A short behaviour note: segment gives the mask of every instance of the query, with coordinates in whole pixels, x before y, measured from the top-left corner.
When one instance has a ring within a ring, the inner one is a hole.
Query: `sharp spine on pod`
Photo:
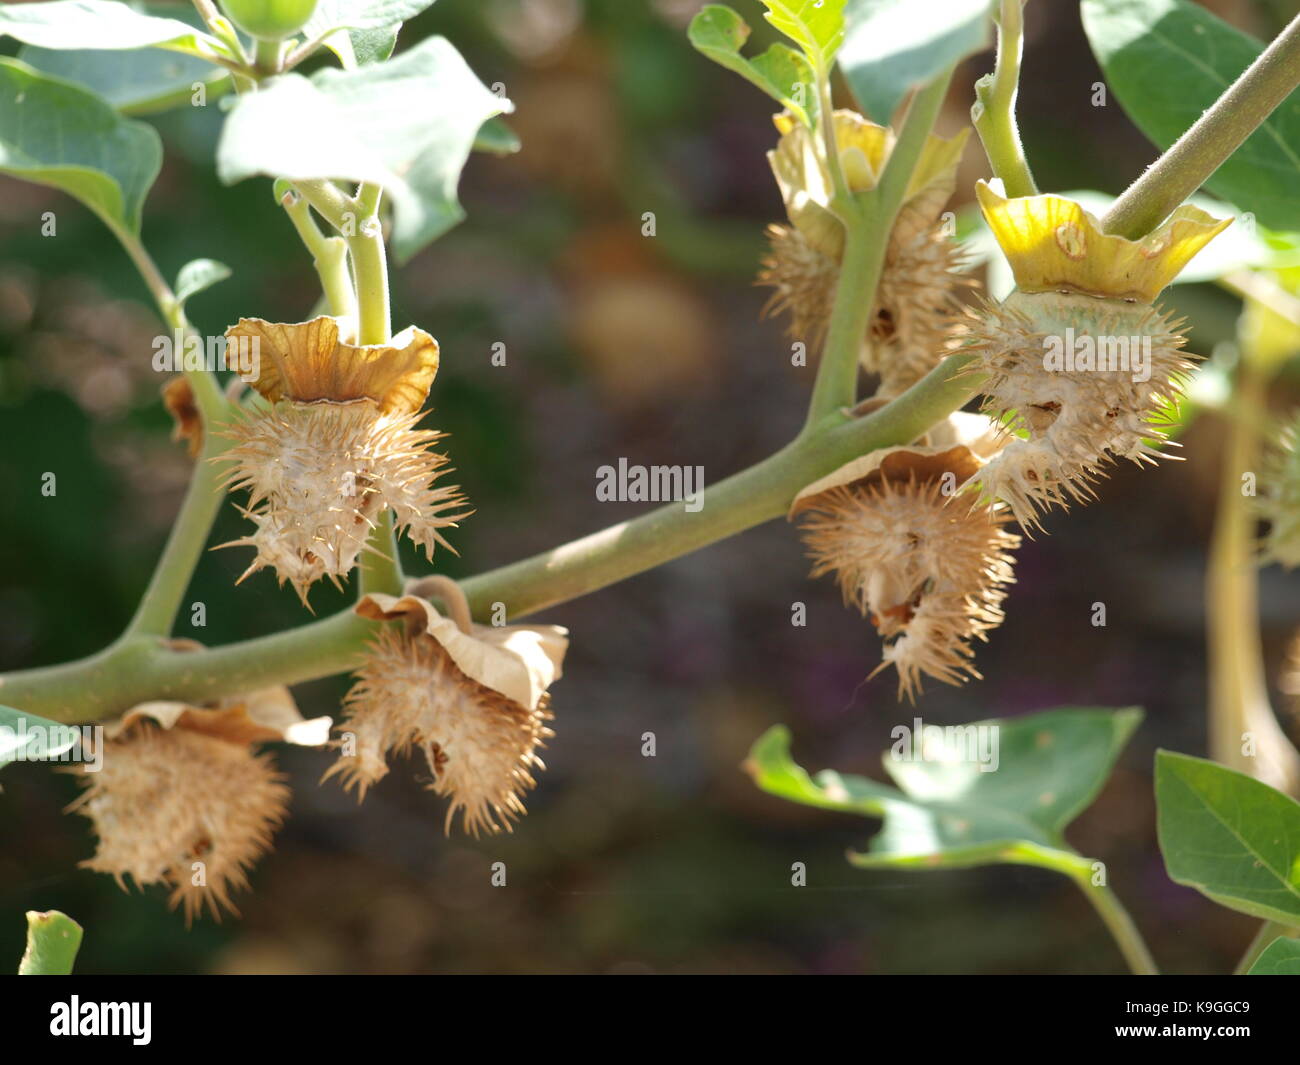
[[[396,528],[432,555],[436,545],[448,546],[440,532],[468,515],[458,487],[434,485],[447,468],[447,458],[431,449],[444,435],[416,428],[438,366],[438,344],[429,334],[410,326],[386,345],[355,345],[341,335],[348,321],[324,316],[305,323],[285,324],[245,318],[226,332],[227,339],[256,344],[256,379],[249,383],[270,406],[246,411],[227,431],[236,443],[220,460],[234,462],[225,486],[250,492],[245,514],[257,527],[254,533],[224,546],[249,545],[258,553],[240,580],[269,565],[275,569],[280,583],[291,582],[306,605],[308,587],[323,576],[337,583],[351,571],[382,511],[392,509]]]
[[[1101,224],[1075,201],[1048,194],[1006,199],[982,181],[976,186],[983,213],[1012,267],[1018,288],[1003,304],[987,302],[979,312],[970,312],[960,353],[971,358],[966,372],[982,374],[983,410],[1000,421],[1009,442],[973,479],[988,499],[1004,500],[1026,531],[1038,527],[1042,512],[1094,497],[1093,484],[1114,460],[1123,457],[1142,465],[1161,454],[1151,443],[1165,439],[1166,406],[1176,402],[1193,364],[1183,351],[1182,325],[1152,305],[1156,297],[1203,246],[1231,222],[1184,205],[1150,235],[1136,241],[1103,232]]]

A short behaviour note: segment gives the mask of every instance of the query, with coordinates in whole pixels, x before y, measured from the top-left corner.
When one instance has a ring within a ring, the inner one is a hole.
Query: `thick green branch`
[[[125,638],[140,635],[165,636],[171,633],[175,619],[205,546],[213,524],[226,495],[223,485],[223,468],[216,460],[229,445],[228,441],[205,431],[205,445],[196,464],[180,511],[170,533],[162,555],[156,565],[149,584],[126,631]]]
[[[1106,230],[1135,240],[1149,233],[1202,185],[1300,84],[1300,15],[1290,24],[1220,98],[1151,167],[1118,198],[1102,221]]]
[[[783,514],[798,490],[868,450],[911,441],[964,404],[977,388],[979,378],[959,374],[964,360],[951,357],[887,407],[859,419],[837,414],[762,463],[706,489],[698,512],[676,503],[539,555],[461,583],[476,616],[487,619],[495,602],[504,603],[509,618],[516,619],[617,582]],[[0,703],[68,723],[109,718],[142,701],[161,698],[204,700],[272,684],[291,684],[354,669],[373,627],[348,611],[293,630],[207,650],[182,653],[170,651],[159,641],[138,639],[120,643],[86,660],[0,676]]]

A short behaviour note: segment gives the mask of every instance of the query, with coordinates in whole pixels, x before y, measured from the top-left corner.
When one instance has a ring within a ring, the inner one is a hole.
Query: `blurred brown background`
[[[872,822],[792,806],[758,793],[738,767],[754,737],[775,721],[790,724],[802,764],[875,774],[895,723],[956,723],[1065,705],[1144,706],[1148,716],[1103,795],[1069,833],[1081,852],[1100,858],[1167,971],[1223,972],[1238,958],[1254,925],[1167,880],[1155,843],[1150,761],[1155,746],[1205,753],[1204,568],[1222,427],[1207,415],[1184,436],[1183,461],[1114,472],[1096,505],[1048,520],[1048,532],[1021,550],[1006,623],[978,657],[987,680],[957,690],[931,684],[916,709],[896,703],[893,674],[862,682],[880,658],[878,638],[825,581],[810,584],[796,532],[777,522],[543,615],[573,631],[545,772],[514,835],[477,841],[442,835],[442,804],[421,789],[417,765],[398,766],[361,806],[319,779],[329,756],[290,748],[277,754],[295,787],[291,819],[240,901],[243,919],[185,927],[157,889],[125,896],[106,878],[74,868],[94,847],[85,821],[60,813],[74,793],[70,779],[29,764],[5,770],[0,807],[0,967],[21,954],[24,909],[62,908],[86,926],[82,972],[1117,972],[1120,956],[1077,888],[1046,873],[1009,867],[935,874],[855,872],[842,857],[875,831]],[[800,426],[813,370],[792,368],[782,323],[758,319],[766,293],[752,286],[764,225],[782,213],[764,155],[775,139],[767,98],[690,50],[684,32],[697,0],[442,0],[403,31],[400,48],[435,32],[451,37],[486,83],[504,83],[524,147],[514,158],[474,157],[461,184],[470,219],[394,276],[395,326],[418,322],[443,344],[433,423],[451,432],[450,453],[477,512],[453,537],[461,557],[441,559],[453,576],[480,572],[644,512],[645,506],[596,501],[595,469],[616,462],[702,465],[712,483],[781,447]],[[3,179],[0,215],[0,670],[49,663],[94,652],[121,631],[158,552],[188,475],[183,449],[170,443],[148,354],[159,327],[123,254],[89,213],[54,192]],[[212,107],[157,118],[170,152],[146,214],[145,239],[168,274],[201,255],[230,263],[236,276],[190,304],[200,330],[215,334],[240,315],[299,321],[315,302],[314,274],[264,180],[224,189],[210,173],[219,116]],[[1041,187],[1121,190],[1156,154],[1117,107],[1089,103],[1097,72],[1071,1],[1031,2],[1020,117]],[[207,628],[177,631],[212,645],[302,622],[295,596],[265,572],[233,590],[243,552],[208,555],[190,594],[207,605]],[[1237,302],[1212,286],[1182,286],[1166,298],[1192,320],[1192,348],[1204,355],[1233,335]],[[1300,580],[1267,569],[1261,603],[1271,678],[1300,619]],[[1206,4],[1238,26],[1269,38],[1295,5],[1238,0]],[[970,60],[956,79],[940,131],[960,129],[989,54]],[[304,714],[334,714],[347,681],[338,677],[297,689]],[[986,166],[974,143],[962,169],[958,207]],[[228,507],[211,542],[237,537],[242,522]],[[39,496],[39,471],[60,470],[57,498]],[[320,587],[312,601],[322,615],[348,602]],[[58,238],[38,234],[44,209],[58,212]],[[808,887],[790,887],[791,862],[807,863]],[[507,863],[508,887],[489,886],[494,861]],[[808,604],[807,627],[790,626],[793,602]],[[757,3],[739,7],[766,43]],[[641,236],[642,212],[656,212],[658,236]],[[656,733],[658,757],[640,756],[644,732]],[[1107,603],[1107,627],[1089,623],[1095,601]],[[507,366],[491,365],[495,343],[506,344]]]

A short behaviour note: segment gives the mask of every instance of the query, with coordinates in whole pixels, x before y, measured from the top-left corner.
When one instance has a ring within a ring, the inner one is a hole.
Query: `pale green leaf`
[[[176,299],[183,306],[190,297],[197,294],[230,277],[232,272],[230,268],[221,262],[210,259],[196,259],[184,265],[179,272],[174,287]]]
[[[217,155],[218,174],[228,184],[256,174],[297,179],[331,178],[382,184],[394,204],[393,243],[398,258],[403,260],[464,218],[457,196],[458,177],[485,121],[512,108],[510,101],[489,91],[445,38],[428,38],[389,62],[346,71],[327,69],[308,79],[292,73],[273,80],[261,91],[241,97],[226,121]]]
[[[79,745],[81,734],[77,727],[65,725],[5,706],[0,706],[0,768],[15,761],[34,761],[57,760]]]
[[[122,114],[150,114],[191,103],[196,83],[206,84],[209,102],[230,87],[230,75],[226,70],[194,56],[153,49],[139,51],[117,50],[56,50],[24,46],[17,57],[33,67],[53,76],[77,83],[96,93]]]
[[[798,44],[812,63],[820,69],[828,71],[844,38],[845,30],[844,8],[846,0],[761,0],[766,8],[765,17],[772,25]]]
[[[50,0],[41,3],[7,4],[0,8],[0,36],[8,35],[27,44],[50,49],[133,49],[153,46],[200,55],[224,54],[226,48],[213,37],[177,19],[146,14],[118,0]]]
[[[160,168],[162,153],[159,137],[150,126],[121,116],[99,97],[77,85],[50,77],[14,59],[0,59],[0,172],[65,191],[87,205],[109,225],[139,235],[142,204]]]
[[[753,746],[746,767],[761,789],[791,801],[883,819],[884,825],[865,853],[850,856],[860,866],[955,867],[1002,861],[1035,864],[1061,869],[1078,860],[1065,843],[1061,832],[1095,797],[1142,714],[1136,709],[1065,708],[1019,718],[985,721],[926,733],[922,746],[904,745],[902,733],[883,764],[899,788],[826,769],[812,778],[789,757],[789,731],[779,727],[768,731]]]
[[[929,0],[921,7],[913,0],[848,0],[846,11],[846,33],[837,59],[856,97],[869,117],[883,124],[889,123],[898,104],[910,90],[926,84],[964,58],[988,47],[991,39],[990,0]]]
[[[412,18],[431,6],[434,0],[319,0],[315,11],[301,33],[309,41],[320,40],[339,30],[372,30],[389,29]]]
[[[745,78],[786,107],[806,125],[811,125],[816,113],[817,93],[816,76],[806,56],[778,42],[751,61],[740,52],[752,30],[737,12],[726,6],[711,4],[702,9],[691,22],[688,33],[691,44],[704,55]]]

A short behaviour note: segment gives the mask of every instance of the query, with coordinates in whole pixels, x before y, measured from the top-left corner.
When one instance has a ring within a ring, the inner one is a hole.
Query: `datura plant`
[[[763,0],[768,48],[749,48],[750,26],[730,7],[707,3],[689,25],[689,42],[772,99],[768,167],[785,216],[772,222],[757,277],[812,377],[805,424],[789,444],[753,467],[624,524],[458,583],[435,571],[479,519],[451,473],[458,445],[431,422],[442,352],[432,322],[392,328],[387,256],[405,261],[463,218],[455,187],[471,150],[512,148],[508,98],[483,84],[448,40],[435,36],[394,52],[399,26],[433,1],[196,0],[193,18],[164,18],[108,0],[50,0],[0,9],[0,32],[25,45],[18,58],[0,58],[0,170],[78,197],[118,238],[181,344],[209,348],[186,318],[185,299],[231,271],[201,258],[168,283],[141,242],[141,210],[161,159],[157,133],[134,116],[176,105],[176,94],[104,84],[98,70],[78,78],[78,50],[169,50],[204,68],[193,89],[230,92],[215,165],[222,182],[265,181],[319,275],[321,302],[306,322],[241,317],[221,334],[222,365],[179,359],[162,397],[193,457],[192,484],[134,618],[113,645],[83,660],[0,676],[6,723],[94,726],[75,772],[85,788],[72,809],[90,820],[99,843],[83,865],[130,885],[161,884],[188,916],[231,909],[287,813],[290,794],[266,747],[285,742],[321,748],[323,783],[363,798],[406,756],[413,756],[448,832],[493,833],[519,826],[547,744],[564,745],[566,629],[522,620],[775,518],[797,522],[814,578],[833,577],[847,606],[844,626],[863,625],[862,676],[890,670],[909,716],[934,686],[978,682],[981,644],[998,638],[1021,544],[1100,496],[1115,462],[1155,463],[1186,419],[1199,357],[1163,293],[1191,265],[1241,295],[1246,312],[1223,413],[1232,427],[1211,576],[1211,738],[1218,763],[1161,752],[1156,773],[1161,842],[1171,877],[1266,922],[1242,969],[1300,930],[1300,804],[1300,758],[1266,704],[1249,563],[1300,563],[1300,471],[1294,430],[1263,416],[1263,384],[1298,344],[1296,280],[1263,255],[1216,260],[1215,240],[1243,211],[1281,247],[1300,222],[1296,102],[1271,117],[1300,81],[1300,20],[1264,49],[1185,0],[1083,0],[1084,27],[1116,96],[1164,152],[1119,198],[1039,191],[1015,122],[1024,0],[949,0],[923,5],[933,33],[905,33],[904,0]],[[1041,865],[1072,877],[1089,897],[1135,971],[1156,966],[1097,863],[1072,850],[1062,831],[1098,792],[1141,712],[1073,708],[964,727],[1002,746],[997,764],[977,766],[951,735],[884,762],[896,785],[800,770],[779,727],[758,740],[746,765],[761,788],[786,799],[883,819],[886,827],[854,864],[918,869],[997,862]],[[173,621],[226,498],[246,524],[227,549],[294,589],[307,611],[320,581],[355,591],[355,607],[283,632],[210,648],[174,639]],[[1118,54],[1137,31],[1159,59],[1166,13],[1190,30],[1172,67],[1197,119],[1188,129],[1134,84]],[[352,673],[339,722],[302,720],[287,687],[316,678]],[[971,99],[971,128],[935,132],[943,103]],[[957,72],[995,42],[993,70],[970,85]],[[403,573],[396,547],[402,537],[421,548],[423,574]],[[1263,477],[1253,502],[1230,489],[1258,460]],[[1239,61],[1212,51],[1229,32]],[[959,226],[952,197],[977,207]],[[1204,184],[1221,199],[1186,203]]]

